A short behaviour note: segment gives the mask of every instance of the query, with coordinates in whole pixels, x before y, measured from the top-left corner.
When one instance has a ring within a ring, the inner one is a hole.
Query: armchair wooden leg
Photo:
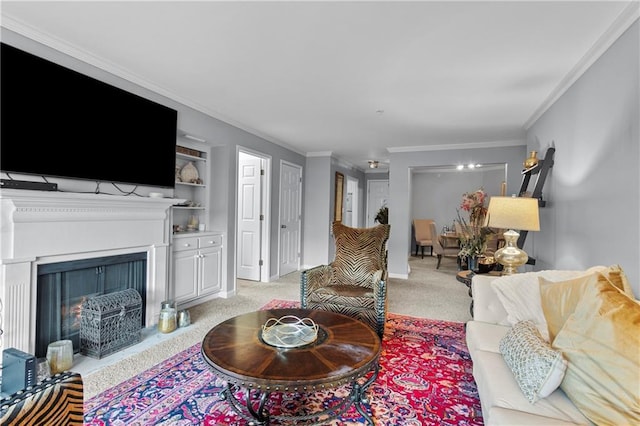
[[[439,254],[438,256],[437,254],[437,264],[436,269],[439,269],[442,257],[443,256]]]
[[[421,249],[422,259],[424,259],[424,246],[421,246]]]

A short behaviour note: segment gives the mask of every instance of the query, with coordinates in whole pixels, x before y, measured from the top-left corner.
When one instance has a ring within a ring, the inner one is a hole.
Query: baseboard
[[[390,273],[388,274],[389,278],[407,279],[409,278],[409,275],[407,274],[400,274],[394,273]]]

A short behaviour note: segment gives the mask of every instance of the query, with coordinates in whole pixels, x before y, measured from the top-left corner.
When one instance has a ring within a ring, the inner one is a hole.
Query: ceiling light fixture
[[[378,168],[379,162],[380,161],[374,160],[368,160],[369,168],[374,169]]]

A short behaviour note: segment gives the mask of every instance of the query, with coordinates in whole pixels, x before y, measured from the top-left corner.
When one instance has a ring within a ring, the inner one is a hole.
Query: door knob
[[[287,228],[287,226],[285,225],[281,225],[282,230],[283,229]]]

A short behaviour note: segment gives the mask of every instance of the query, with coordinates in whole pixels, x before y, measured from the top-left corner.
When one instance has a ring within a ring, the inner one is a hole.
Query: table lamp
[[[520,234],[514,230],[523,231],[536,231],[540,230],[539,217],[538,199],[534,198],[520,197],[510,197],[494,196],[490,198],[487,215],[488,219],[487,226],[494,228],[509,229],[503,234],[506,242],[505,246],[495,252],[494,257],[498,263],[504,266],[503,275],[510,275],[516,273],[518,267],[525,264],[528,260],[528,256],[526,252],[516,246]]]

